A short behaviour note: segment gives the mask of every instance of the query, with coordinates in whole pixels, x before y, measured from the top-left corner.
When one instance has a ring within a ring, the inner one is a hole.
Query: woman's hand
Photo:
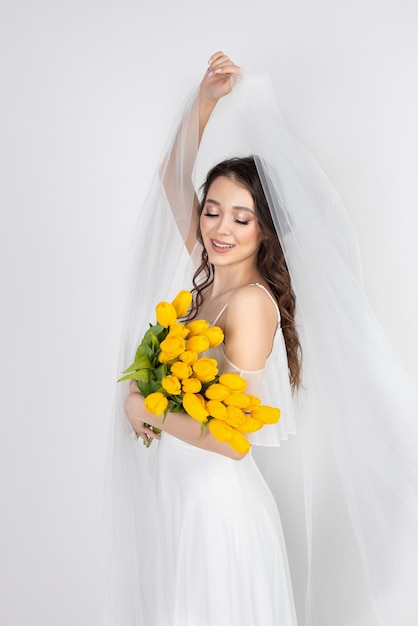
[[[218,100],[231,92],[232,88],[232,84],[231,79],[238,74],[240,68],[232,62],[230,58],[220,51],[212,55],[207,72],[202,80],[200,87],[200,99],[202,103],[208,102],[214,106]]]
[[[230,58],[222,52],[217,52],[210,58],[208,69],[200,84],[199,97],[199,134],[198,138],[199,144],[209,118],[219,99],[225,96],[231,92],[233,85],[232,79],[238,75],[240,68],[232,62]]]
[[[143,395],[139,391],[135,381],[131,381],[129,385],[129,394],[126,401],[125,410],[127,417],[133,429],[146,444],[150,438],[159,438],[159,435],[152,430],[149,426],[151,421],[152,422],[156,417],[148,413],[145,407]]]

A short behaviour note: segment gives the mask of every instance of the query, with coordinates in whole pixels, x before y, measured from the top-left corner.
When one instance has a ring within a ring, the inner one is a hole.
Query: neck
[[[210,297],[215,298],[223,294],[234,290],[240,287],[253,283],[262,281],[260,274],[256,268],[217,267],[215,271],[213,284]]]

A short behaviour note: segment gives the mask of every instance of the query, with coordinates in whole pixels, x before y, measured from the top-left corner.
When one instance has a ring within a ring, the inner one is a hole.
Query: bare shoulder
[[[271,318],[276,326],[278,321],[277,317],[277,309],[271,297],[266,290],[257,284],[245,286],[235,290],[230,296],[228,304],[228,313],[231,317],[240,316],[245,312],[245,316],[254,319],[261,315],[265,323],[266,318]]]
[[[261,287],[254,285],[240,288],[233,292],[228,303],[225,322],[225,345],[227,358],[241,368],[250,370],[263,368],[266,360],[271,351],[276,330],[279,323],[277,309],[270,295]]]

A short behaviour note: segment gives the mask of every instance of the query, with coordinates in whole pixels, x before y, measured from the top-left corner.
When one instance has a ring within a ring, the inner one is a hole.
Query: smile
[[[220,251],[225,251],[229,250],[234,247],[234,244],[229,244],[220,242],[216,240],[211,240],[212,246],[215,250]]]

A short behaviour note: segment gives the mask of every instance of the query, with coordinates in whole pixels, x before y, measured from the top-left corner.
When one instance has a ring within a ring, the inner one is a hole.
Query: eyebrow
[[[251,209],[250,208],[238,205],[234,205],[231,207],[235,210],[240,210],[248,212],[254,215],[255,215],[255,212]],[[221,203],[215,200],[208,198],[206,198],[205,203],[210,203],[215,205],[219,207],[221,206]]]

